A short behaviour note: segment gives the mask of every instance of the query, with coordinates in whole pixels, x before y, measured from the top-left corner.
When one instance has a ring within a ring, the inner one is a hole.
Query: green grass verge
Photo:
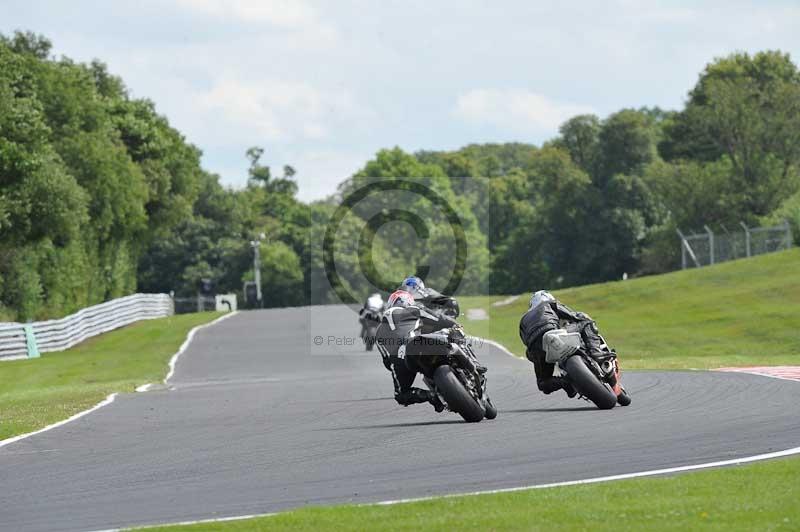
[[[147,531],[263,531],[370,530],[393,531],[438,530],[446,531],[525,530],[695,530],[797,530],[800,526],[800,482],[800,459],[784,459],[761,464],[698,472],[677,476],[619,481],[610,483],[531,490],[489,495],[453,497],[389,506],[361,506],[311,507],[267,517],[236,521],[150,528]]]
[[[36,359],[0,362],[0,439],[36,430],[91,407],[113,392],[133,392],[136,386],[150,382],[160,382],[166,374],[168,361],[177,350],[193,327],[211,321],[221,314],[205,313],[180,315],[161,319],[142,321],[88,340],[73,348],[59,353],[47,353]]]
[[[566,304],[590,314],[597,322],[607,341],[618,350],[623,369],[665,368],[672,369],[751,365],[800,365],[800,248],[698,269],[688,270],[662,275],[553,291],[555,295]],[[497,340],[517,355],[524,356],[524,348],[518,336],[519,319],[527,308],[529,293],[508,306],[494,307],[491,303],[505,298],[497,297],[463,298],[462,309],[482,308],[488,312],[490,320],[463,320],[469,334]]]

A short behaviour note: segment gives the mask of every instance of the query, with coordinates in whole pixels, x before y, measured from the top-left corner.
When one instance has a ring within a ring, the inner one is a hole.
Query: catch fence
[[[778,226],[752,228],[740,221],[741,230],[730,231],[722,225],[722,232],[713,232],[708,226],[704,226],[705,231],[701,233],[685,235],[679,229],[677,232],[681,240],[681,265],[683,270],[689,267],[700,267],[726,261],[763,254],[790,248],[792,244],[792,233],[788,222]]]

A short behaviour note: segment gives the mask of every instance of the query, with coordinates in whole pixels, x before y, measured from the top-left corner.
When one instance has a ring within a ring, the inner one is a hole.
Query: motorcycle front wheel
[[[437,368],[434,373],[434,380],[437,390],[444,398],[449,408],[461,415],[464,420],[468,422],[479,422],[484,418],[486,413],[483,407],[471,396],[457,377],[450,366],[442,365]]]
[[[629,406],[631,403],[631,398],[629,394],[623,389],[621,394],[617,396],[617,401],[620,406]]]
[[[579,393],[590,400],[600,409],[611,409],[617,404],[617,398],[613,391],[598,379],[588,367],[586,363],[580,355],[574,355],[567,360],[564,368],[572,384]]]
[[[368,351],[372,351],[375,343],[376,339],[375,335],[378,327],[370,327],[367,328],[363,337],[366,350]]]
[[[491,420],[496,418],[498,413],[497,408],[493,404],[487,395],[484,402],[485,412],[485,418]]]

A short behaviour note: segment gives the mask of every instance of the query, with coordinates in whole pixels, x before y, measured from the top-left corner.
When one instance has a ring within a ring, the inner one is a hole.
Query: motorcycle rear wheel
[[[565,370],[572,384],[581,395],[587,398],[591,401],[600,409],[611,409],[617,404],[617,398],[613,391],[598,379],[588,367],[583,359],[580,355],[576,355],[569,358],[565,364]]]
[[[468,392],[450,367],[451,366],[443,365],[437,368],[434,373],[434,380],[437,390],[444,398],[449,408],[461,415],[464,420],[468,422],[479,422],[484,418],[486,413],[484,409]]]

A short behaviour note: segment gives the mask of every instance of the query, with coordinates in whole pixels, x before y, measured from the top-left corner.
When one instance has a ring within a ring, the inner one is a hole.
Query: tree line
[[[557,137],[539,146],[521,143],[471,145],[458,150],[407,153],[398,148],[381,150],[327,199],[306,204],[297,199],[296,169],[286,165],[277,173],[266,163],[264,150],[255,146],[244,154],[251,163],[246,187],[227,188],[200,166],[200,152],[145,99],[132,99],[123,82],[98,61],[85,64],[51,56],[48,39],[27,32],[0,38],[0,321],[57,317],[89,305],[136,291],[194,294],[201,279],[211,279],[215,292],[242,292],[242,282],[253,279],[251,239],[266,234],[261,246],[262,287],[268,307],[337,301],[337,296],[327,283],[325,235],[342,201],[370,184],[398,176],[423,185],[457,211],[467,250],[465,262],[460,264],[446,216],[410,190],[368,197],[340,220],[332,247],[336,257],[337,283],[349,293],[362,297],[370,288],[367,278],[390,284],[421,265],[433,265],[427,279],[440,288],[459,267],[461,293],[518,293],[539,287],[556,288],[676,269],[680,257],[675,230],[745,222],[754,225],[790,220],[797,238],[800,233],[800,72],[787,54],[775,51],[735,54],[709,62],[679,112],[655,108],[623,109],[604,118],[582,114],[563,123]],[[398,193],[402,204],[427,222],[424,237],[402,216],[383,227],[375,221],[397,211]]]

